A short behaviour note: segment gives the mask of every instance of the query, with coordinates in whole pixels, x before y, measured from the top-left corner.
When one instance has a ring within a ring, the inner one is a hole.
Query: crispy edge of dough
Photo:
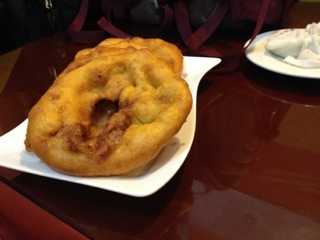
[[[114,165],[110,170],[110,166],[100,166],[95,170],[85,170],[80,167],[76,162],[72,164],[74,167],[68,167],[65,169],[62,168],[51,160],[47,161],[44,160],[48,165],[57,170],[63,172],[67,174],[83,176],[95,176],[116,175],[125,173],[143,165],[147,163],[156,156],[166,143],[165,141],[161,143],[152,145],[157,148],[150,154],[145,154],[141,156],[141,153],[137,153],[134,157],[144,157],[143,158],[140,163],[137,163],[137,159],[131,163],[130,169],[123,166],[123,162],[116,162],[118,161],[113,162]],[[180,78],[180,80],[176,80],[179,84],[183,84],[184,94],[189,95],[188,100],[180,101],[177,103],[182,104],[183,102],[188,103],[184,107],[189,110],[184,115],[181,120],[185,121],[186,118],[191,108],[192,102],[192,97],[187,85],[185,81],[182,83]],[[131,155],[132,151],[127,146],[128,142],[126,142],[118,153],[121,153],[122,159],[127,159],[122,155],[126,153]],[[166,141],[172,136],[178,132],[183,123],[181,123],[181,126],[177,127],[174,132],[169,134],[169,136],[165,137]],[[36,140],[41,142],[40,151],[41,151],[47,148],[43,145],[47,141],[41,141],[41,139]],[[160,59],[160,65],[161,69],[166,69],[165,65],[168,65]],[[41,158],[46,158],[46,153],[38,153]],[[153,140],[155,136],[149,136],[148,141],[143,142],[148,142]],[[177,78],[177,74],[174,74],[173,78]],[[103,171],[110,172],[103,175]],[[170,114],[177,115],[174,111]],[[168,122],[165,122],[164,126],[168,124]],[[48,149],[44,151],[50,151],[48,147]],[[33,115],[38,116],[38,113]],[[80,172],[82,171],[88,171],[86,172]],[[118,57],[118,55],[114,57]],[[98,172],[101,170],[102,172]]]

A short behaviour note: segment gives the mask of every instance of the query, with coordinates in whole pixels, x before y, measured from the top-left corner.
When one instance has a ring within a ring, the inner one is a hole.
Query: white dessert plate
[[[276,34],[280,31],[283,31],[284,29],[280,30],[266,32],[258,35],[246,50],[246,56],[250,61],[258,66],[270,71],[285,75],[296,77],[305,78],[320,79],[320,68],[310,69],[302,68],[291,65],[283,62],[282,58],[276,56],[265,49],[266,44],[269,37]]]
[[[195,132],[196,120],[196,107],[197,91],[200,80],[206,72],[220,63],[220,59],[214,58],[190,57],[184,57],[184,67],[183,76],[188,83],[193,97],[193,106],[187,120],[177,135],[172,138],[168,144],[160,153],[153,163],[140,174],[111,177],[76,177],[62,174],[51,169],[45,164],[35,155],[25,151],[24,143],[27,124],[27,119],[14,129],[1,137],[0,138],[0,166],[28,173],[46,177],[85,185],[115,192],[136,197],[143,197],[151,195],[163,187],[175,174],[184,162],[192,144]]]

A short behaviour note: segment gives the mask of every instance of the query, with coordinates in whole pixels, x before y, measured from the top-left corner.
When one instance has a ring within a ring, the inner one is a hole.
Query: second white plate
[[[296,77],[305,78],[320,79],[320,68],[310,69],[300,68],[283,62],[283,59],[274,55],[265,49],[266,44],[269,37],[276,34],[280,31],[283,31],[285,29],[273,31],[263,33],[257,36],[247,49],[245,54],[248,59],[253,63],[267,70],[275,72],[281,74]]]

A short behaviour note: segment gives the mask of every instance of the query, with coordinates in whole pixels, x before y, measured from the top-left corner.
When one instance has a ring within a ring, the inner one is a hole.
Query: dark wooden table
[[[85,186],[33,175],[0,167],[0,239],[42,239],[79,239],[83,238],[106,239],[210,239],[236,240],[265,239],[311,240],[320,239],[320,79],[295,78],[270,72],[256,66],[244,57],[229,69],[210,71],[203,79],[199,87],[197,107],[197,122],[195,139],[190,152],[183,166],[168,184],[151,196],[143,198],[136,198]],[[64,33],[52,37],[28,44],[22,50],[0,96],[0,135],[11,130],[26,118],[29,110],[54,80],[53,67],[58,74],[71,61],[75,52],[84,47],[66,41]],[[320,3],[299,3],[291,11],[283,23],[284,27],[305,27],[307,23],[320,21]],[[226,42],[235,48],[242,45],[247,36],[234,37],[220,35],[216,45],[222,47]]]

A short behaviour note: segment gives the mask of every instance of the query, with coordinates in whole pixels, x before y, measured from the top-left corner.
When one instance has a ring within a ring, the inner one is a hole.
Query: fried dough
[[[109,48],[102,44],[93,50],[80,52],[75,59],[58,77],[52,85],[30,111],[25,143],[27,151],[34,152],[42,161],[55,170],[67,174],[78,176],[106,176],[124,174],[143,166],[152,161],[167,143],[169,139],[177,133],[186,120],[192,105],[192,97],[188,85],[166,61],[151,49],[143,47],[139,49],[131,46],[125,48],[120,45]]]

